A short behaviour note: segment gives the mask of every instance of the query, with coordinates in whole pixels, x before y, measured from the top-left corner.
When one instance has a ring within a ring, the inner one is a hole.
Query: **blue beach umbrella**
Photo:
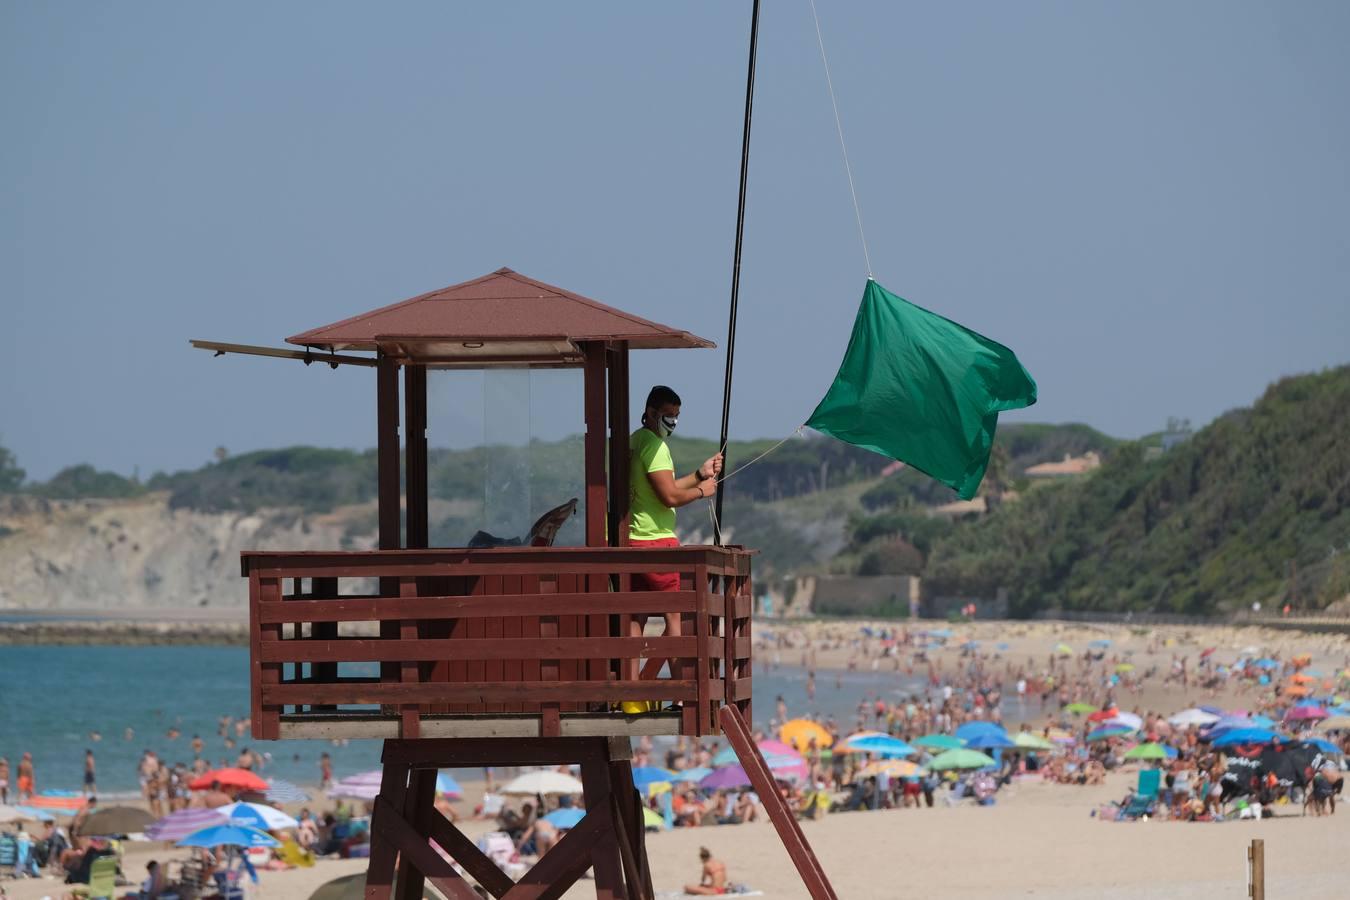
[[[1102,649],[1110,647],[1112,645],[1112,641],[1105,639],[1098,639],[1089,642],[1088,646],[1092,648],[1097,648]]]
[[[1280,663],[1273,659],[1267,658],[1263,658],[1255,661],[1255,665],[1260,668],[1269,670],[1272,669],[1276,669],[1280,667]]]
[[[677,771],[671,781],[673,783],[697,783],[712,773],[713,769],[705,767],[693,767],[693,768]]]
[[[227,824],[207,827],[192,833],[177,842],[175,846],[212,848],[220,846],[245,847],[265,847],[270,848],[280,846],[280,842],[264,832],[241,825]]]
[[[977,735],[986,734],[998,734],[1006,736],[1006,731],[1002,726],[992,722],[984,721],[972,721],[959,726],[955,731],[955,736],[968,742]]]
[[[902,740],[886,735],[867,735],[846,741],[846,746],[851,750],[876,754],[886,757],[902,757],[912,755],[918,751]]]
[[[648,767],[637,767],[632,770],[634,784],[639,790],[645,792],[650,785],[661,782],[672,782],[676,777],[676,773],[671,770],[659,767],[646,766]]]
[[[1121,737],[1132,733],[1134,730],[1126,727],[1109,727],[1096,730],[1088,734],[1086,740],[1092,742],[1109,739],[1115,737]]]
[[[1242,728],[1229,731],[1216,739],[1212,742],[1214,747],[1223,747],[1241,744],[1259,744],[1275,742],[1281,738],[1274,732],[1263,728]]]
[[[1319,738],[1312,738],[1307,740],[1307,743],[1314,745],[1320,750],[1326,753],[1341,754],[1342,752],[1339,747],[1327,740]]]
[[[958,749],[965,746],[966,742],[962,739],[951,735],[939,734],[927,734],[913,740],[914,744],[928,749],[941,751],[945,750]]]
[[[456,798],[463,798],[463,789],[453,777],[448,774],[441,772],[437,772],[435,792]]]
[[[553,811],[542,817],[560,830],[569,829],[575,827],[585,815],[585,810],[575,807],[565,807]]]
[[[973,749],[983,750],[1011,748],[1016,744],[1005,733],[985,732],[969,738],[966,746]]]

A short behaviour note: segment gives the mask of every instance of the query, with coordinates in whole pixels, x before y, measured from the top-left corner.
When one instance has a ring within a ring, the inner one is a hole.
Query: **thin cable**
[[[790,434],[752,459],[717,479],[719,490],[722,483],[753,465],[781,447],[788,441],[800,434],[807,425],[803,424],[799,426]],[[721,533],[720,517],[715,510],[715,505],[712,498],[708,498],[707,506],[714,534],[720,537]],[[727,446],[723,445],[719,452],[724,453]]]
[[[829,93],[831,101],[848,182],[866,265],[868,279],[872,280],[873,276],[869,253],[864,231],[859,202],[856,193],[838,107],[816,7],[815,0],[810,0],[810,4]]]

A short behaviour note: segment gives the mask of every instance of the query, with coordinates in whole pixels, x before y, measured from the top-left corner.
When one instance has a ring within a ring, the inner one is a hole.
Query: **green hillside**
[[[1117,447],[1101,468],[1085,479],[1041,487],[998,509],[981,522],[958,528],[937,543],[924,571],[933,586],[946,591],[988,595],[1001,585],[1009,590],[1013,611],[1025,615],[1040,609],[1147,610],[1205,613],[1286,599],[1317,608],[1350,592],[1350,564],[1343,569],[1338,557],[1350,549],[1350,366],[1288,379],[1273,384],[1253,407],[1229,412],[1166,454],[1152,459],[1140,443]],[[1292,591],[1287,575],[1297,568],[1304,575]]]

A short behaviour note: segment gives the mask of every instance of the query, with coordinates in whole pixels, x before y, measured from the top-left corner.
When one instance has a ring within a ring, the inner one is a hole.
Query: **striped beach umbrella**
[[[296,785],[285,780],[273,778],[268,781],[268,789],[264,792],[264,796],[267,801],[274,804],[289,803],[301,803],[310,801],[309,795]]]
[[[154,822],[144,830],[145,836],[152,841],[176,841],[204,828],[217,825],[226,825],[229,820],[225,815],[214,809],[190,808],[175,812]]]

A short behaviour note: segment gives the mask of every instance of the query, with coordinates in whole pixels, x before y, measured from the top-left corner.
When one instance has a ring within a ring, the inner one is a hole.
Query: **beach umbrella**
[[[1010,645],[1005,642],[1000,642],[996,644],[996,649],[1000,651],[1006,651],[1010,649]]]
[[[1165,748],[1161,744],[1150,742],[1139,744],[1124,754],[1124,759],[1157,760],[1167,758],[1167,753]]]
[[[366,884],[367,874],[364,869],[356,873],[339,877],[322,884],[310,894],[308,900],[364,900],[366,893]],[[426,900],[440,900],[440,894],[428,886],[418,896]],[[393,882],[395,886],[392,896],[405,896],[398,892],[396,877]]]
[[[1092,713],[1098,710],[1094,705],[1082,702],[1074,702],[1066,705],[1063,710],[1072,714],[1077,715],[1085,713]]]
[[[551,770],[541,770],[521,774],[501,789],[500,793],[507,795],[563,795],[583,793],[583,785],[579,780],[569,775]]]
[[[1173,715],[1166,720],[1175,727],[1204,726],[1213,724],[1221,720],[1221,716],[1198,708],[1190,708]]]
[[[870,777],[884,774],[889,777],[896,778],[914,777],[922,773],[924,769],[915,763],[905,760],[894,759],[874,761],[870,763],[860,771],[863,776]]]
[[[646,793],[653,784],[674,782],[678,774],[671,770],[659,767],[646,766],[644,767],[633,767],[632,774],[634,783],[638,790]]]
[[[335,799],[348,799],[366,801],[373,801],[378,795],[380,791],[380,785],[343,780],[332,784],[325,793],[327,797]]]
[[[1200,654],[1201,659],[1207,658],[1215,653],[1217,649],[1216,647],[1210,647],[1203,650]]]
[[[940,750],[950,750],[965,747],[965,741],[952,735],[938,734],[928,734],[913,740],[913,744],[927,749]]]
[[[928,762],[927,768],[934,770],[959,769],[975,769],[995,765],[995,761],[987,755],[978,751],[963,748],[945,751]]]
[[[273,778],[268,780],[268,788],[264,793],[264,798],[270,803],[302,803],[307,802],[311,799],[308,794],[296,785],[288,781]]]
[[[298,820],[275,808],[261,804],[241,802],[231,804],[216,808],[216,812],[223,814],[234,824],[239,824],[265,831],[271,831],[298,827]]]
[[[212,848],[220,846],[241,847],[247,848],[260,847],[271,848],[280,846],[280,842],[266,833],[256,829],[234,824],[207,826],[192,833],[176,842],[176,846]]]
[[[87,817],[81,825],[78,833],[79,837],[123,835],[140,832],[155,821],[153,815],[142,809],[124,806],[116,806],[98,809]]]
[[[555,810],[542,817],[542,818],[561,830],[569,829],[575,827],[585,815],[585,810],[577,807],[563,807]]]
[[[1055,647],[1055,651],[1058,655],[1065,656],[1071,656],[1074,652],[1070,646],[1065,643],[1060,643]]]
[[[1340,754],[1342,753],[1341,749],[1336,745],[1329,741],[1319,738],[1309,738],[1305,742],[1316,747],[1325,753]]]
[[[900,757],[912,755],[918,751],[900,739],[886,735],[866,735],[861,737],[855,736],[848,744],[847,749],[853,752],[860,752],[873,753],[887,757]]]
[[[0,823],[6,823],[26,821],[37,822],[46,822],[53,821],[55,817],[51,813],[30,807],[0,804]]]
[[[1300,705],[1292,708],[1285,715],[1285,721],[1312,721],[1321,720],[1329,718],[1329,714],[1324,708],[1314,705]]]
[[[841,753],[860,752],[853,748],[852,742],[869,737],[890,737],[886,733],[878,731],[859,731],[844,738],[837,743],[833,749]]]
[[[1127,712],[1119,712],[1117,715],[1107,720],[1105,724],[1109,727],[1112,726],[1127,727],[1133,730],[1140,730],[1143,725],[1143,721],[1141,717],[1133,713]]]
[[[238,768],[223,768],[209,771],[189,782],[188,787],[192,790],[208,790],[212,788],[213,784],[218,783],[223,788],[231,788],[256,791],[264,794],[268,787],[267,782],[249,770]]]
[[[1048,729],[1047,737],[1054,743],[1059,744],[1071,744],[1076,743],[1076,737],[1070,732],[1064,729],[1056,728]]]
[[[1230,730],[1212,742],[1214,747],[1223,747],[1241,744],[1260,744],[1278,741],[1279,737],[1275,732],[1261,728],[1243,728]]]
[[[1350,716],[1344,715],[1336,715],[1318,722],[1318,728],[1325,731],[1346,730],[1350,730]]]
[[[1087,716],[1088,721],[1093,722],[1106,722],[1118,716],[1121,712],[1115,707],[1100,709]]]
[[[951,637],[953,633],[950,629],[942,628],[944,629],[936,629],[928,631],[927,634],[932,637],[940,638],[945,640]]]
[[[1300,684],[1311,684],[1316,682],[1317,678],[1306,672],[1300,672],[1291,676],[1289,680],[1293,683]]]
[[[1107,639],[1097,639],[1089,642],[1088,646],[1092,648],[1099,649],[1109,648],[1112,644],[1112,641]]]
[[[1016,744],[1006,733],[990,732],[983,732],[975,735],[967,740],[967,746],[972,749],[983,750],[1013,748]]]
[[[1305,685],[1300,685],[1295,684],[1291,685],[1286,685],[1282,687],[1282,691],[1287,695],[1297,697],[1304,697],[1308,696],[1312,693],[1312,689]]]
[[[1013,744],[1015,748],[1026,750],[1049,750],[1053,748],[1053,744],[1045,738],[1030,732],[1018,732],[1013,739]]]
[[[438,772],[436,778],[436,783],[435,792],[452,799],[461,799],[463,796],[463,790],[457,781],[449,774],[442,772]]]
[[[677,770],[672,778],[670,779],[672,783],[678,784],[683,783],[697,783],[712,773],[713,769],[705,767],[694,767],[686,770]]]
[[[1006,731],[1001,725],[991,722],[979,720],[964,723],[955,730],[955,736],[969,743],[973,737],[983,734],[1000,734],[1006,736]]]
[[[765,756],[775,755],[776,756],[790,756],[800,758],[804,758],[801,752],[788,744],[778,740],[770,739],[762,739],[755,744]]]
[[[830,747],[833,743],[833,738],[827,730],[818,723],[808,719],[794,719],[784,724],[780,730],[779,735],[783,742],[793,747],[799,752],[804,752],[809,746],[813,738],[818,748]]]
[[[698,783],[699,789],[713,790],[748,786],[752,783],[741,765],[732,765],[716,769]]]
[[[649,807],[643,806],[643,813],[644,827],[650,829],[665,829],[665,824],[663,816],[658,812]]]
[[[204,828],[211,826],[228,824],[229,819],[215,809],[197,808],[189,808],[174,812],[156,821],[144,830],[147,839],[154,841],[176,841]]]
[[[1260,668],[1268,670],[1280,668],[1280,663],[1273,659],[1267,658],[1254,660],[1254,665]]]
[[[1135,669],[1135,665],[1131,663],[1122,663],[1116,665],[1114,670],[1118,673],[1127,673],[1132,671]]]
[[[1105,740],[1116,737],[1121,737],[1132,733],[1133,729],[1115,726],[1111,726],[1098,729],[1089,733],[1086,740],[1090,742]]]

